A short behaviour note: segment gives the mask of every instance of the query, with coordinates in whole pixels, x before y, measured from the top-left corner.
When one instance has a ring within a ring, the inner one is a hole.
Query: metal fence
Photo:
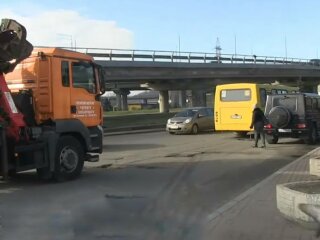
[[[320,61],[307,59],[295,58],[276,57],[268,56],[247,55],[239,54],[222,54],[199,52],[188,52],[168,51],[146,50],[136,50],[116,49],[94,48],[73,48],[72,50],[88,54],[92,56],[97,60],[118,61],[141,61],[162,62],[166,62],[197,63],[206,63],[219,64],[221,63],[232,64],[299,64],[306,65],[304,64],[320,66]],[[70,49],[71,48],[63,47],[62,48]]]

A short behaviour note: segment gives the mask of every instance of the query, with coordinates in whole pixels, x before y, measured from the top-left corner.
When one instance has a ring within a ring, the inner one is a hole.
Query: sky
[[[319,17],[320,1],[316,0],[178,0],[68,0],[61,1],[55,0],[24,0],[13,0],[7,1],[1,0],[0,5],[0,18],[13,18],[20,22],[27,28],[29,41],[36,46],[68,46],[152,50],[184,51],[189,52],[215,52],[218,37],[222,49],[222,53],[229,54],[235,53],[262,56],[270,56],[302,58],[307,59],[318,58],[318,50],[320,56],[320,42]]]

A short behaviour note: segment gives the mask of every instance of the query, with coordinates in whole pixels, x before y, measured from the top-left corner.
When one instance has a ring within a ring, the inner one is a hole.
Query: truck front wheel
[[[58,141],[56,149],[55,166],[55,170],[53,176],[55,180],[60,181],[71,180],[77,178],[81,173],[83,168],[85,155],[83,147],[79,141],[75,137],[71,136],[62,136]]]

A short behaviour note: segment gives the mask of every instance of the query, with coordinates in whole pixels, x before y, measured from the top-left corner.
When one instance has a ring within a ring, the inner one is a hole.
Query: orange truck
[[[103,68],[96,64],[91,56],[81,53],[58,48],[34,48],[30,56],[19,62],[12,71],[5,74],[5,82],[10,91],[12,101],[8,101],[12,111],[22,113],[24,124],[19,127],[19,136],[11,137],[7,130],[5,139],[6,143],[5,155],[7,159],[2,159],[1,169],[2,175],[33,169],[37,170],[39,177],[43,179],[55,179],[59,181],[74,179],[80,175],[85,161],[97,161],[103,149],[103,115],[100,97],[105,91],[104,73]],[[9,120],[6,127],[10,127]]]

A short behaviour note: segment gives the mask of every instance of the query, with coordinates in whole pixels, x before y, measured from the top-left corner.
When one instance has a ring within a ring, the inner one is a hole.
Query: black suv
[[[296,94],[268,95],[265,110],[265,115],[269,122],[265,126],[264,130],[266,134],[266,139],[269,144],[277,144],[279,137],[286,137],[301,138],[308,144],[315,144],[318,138],[318,132],[320,129],[320,96],[316,94],[306,93],[300,93]]]

